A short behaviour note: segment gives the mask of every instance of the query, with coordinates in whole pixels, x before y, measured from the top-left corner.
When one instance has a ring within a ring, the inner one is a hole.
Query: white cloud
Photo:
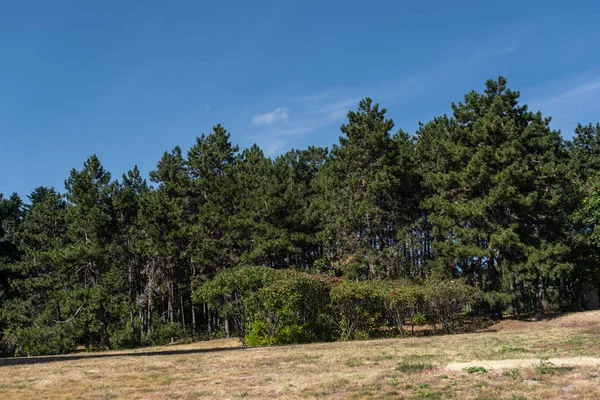
[[[328,117],[327,115],[328,120],[340,120],[346,117],[349,111],[349,110],[344,108],[340,108],[329,112]]]
[[[596,90],[600,89],[600,80],[596,80],[598,81],[589,82],[582,84],[571,89],[565,91],[555,96],[548,100],[550,102],[563,102],[572,99],[572,98],[582,96],[591,92],[595,92]]]
[[[275,157],[281,154],[285,150],[286,144],[284,141],[276,138],[272,138],[267,141],[261,145],[262,150],[267,157]]]
[[[287,121],[289,117],[288,109],[284,107],[279,107],[271,112],[260,114],[254,116],[251,121],[253,125],[270,125],[276,122],[281,121]]]
[[[541,110],[545,116],[552,117],[551,127],[558,129],[569,139],[577,123],[587,123],[596,121],[589,121],[590,116],[597,115],[600,111],[600,78],[598,78],[600,71],[595,70],[588,73],[583,72],[576,76],[571,76],[560,79],[556,79],[536,88],[532,88],[524,93],[533,95],[523,98],[522,102],[529,105],[530,110],[534,111]]]

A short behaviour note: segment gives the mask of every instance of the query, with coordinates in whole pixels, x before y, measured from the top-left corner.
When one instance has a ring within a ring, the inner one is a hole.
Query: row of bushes
[[[198,288],[194,294],[196,302],[209,304],[231,323],[233,329],[242,341],[249,346],[277,344],[303,343],[316,341],[347,340],[370,337],[386,328],[395,330],[399,335],[404,336],[406,323],[413,326],[429,321],[442,327],[448,332],[452,332],[456,327],[459,315],[477,295],[473,288],[459,281],[433,281],[417,284],[400,281],[349,281],[322,275],[305,273],[293,270],[275,270],[264,267],[241,267],[220,272],[215,278]]]

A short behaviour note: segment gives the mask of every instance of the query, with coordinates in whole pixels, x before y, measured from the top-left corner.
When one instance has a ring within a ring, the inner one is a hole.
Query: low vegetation
[[[376,280],[370,281],[349,281],[318,274],[312,274],[289,270],[275,270],[264,267],[243,267],[220,272],[210,281],[201,286],[195,293],[196,301],[206,303],[232,323],[235,333],[243,343],[251,346],[340,340],[363,339],[385,336],[405,335],[405,325],[415,326],[427,321],[449,333],[454,331],[459,320],[459,314],[468,304],[478,301],[476,291],[470,286],[458,281],[429,281],[423,285],[408,282]]]

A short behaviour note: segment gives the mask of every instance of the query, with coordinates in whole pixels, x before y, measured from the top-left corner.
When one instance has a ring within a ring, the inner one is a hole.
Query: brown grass
[[[0,398],[49,398],[53,399],[76,398],[104,399],[115,398],[142,399],[253,398],[398,398],[521,399],[526,398],[589,399],[600,398],[600,367],[596,361],[600,358],[600,312],[586,312],[546,321],[505,321],[493,327],[494,332],[401,339],[392,339],[259,348],[240,348],[237,340],[231,339],[132,351],[27,359],[31,364],[1,366],[12,360],[0,360]],[[471,374],[462,368],[482,366],[486,373],[475,367]]]

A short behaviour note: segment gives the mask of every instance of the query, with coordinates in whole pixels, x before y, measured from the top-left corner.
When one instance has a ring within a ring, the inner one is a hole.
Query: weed
[[[464,368],[464,372],[465,371],[472,374],[475,373],[487,373],[487,371],[484,367],[474,366],[472,367],[470,367]]]
[[[567,372],[573,370],[573,367],[557,367],[551,362],[546,358],[540,359],[540,364],[536,368],[536,372],[540,375],[548,375],[556,373],[560,373]]]
[[[389,386],[396,387],[400,384],[400,383],[401,382],[396,379],[392,378],[388,384]]]
[[[401,363],[394,369],[397,371],[404,373],[414,373],[433,368],[433,364],[421,363],[407,363],[403,362],[405,363]]]
[[[570,338],[565,340],[564,340],[560,343],[564,344],[581,345],[585,344],[584,343],[583,340],[582,340],[578,338]]]
[[[520,376],[520,371],[518,368],[514,368],[512,369],[504,370],[503,373],[504,376],[513,378],[514,379]]]
[[[363,361],[362,360],[353,358],[346,361],[346,365],[349,367],[357,367],[363,365]]]
[[[501,349],[501,353],[507,353],[520,352],[524,351],[524,348],[522,347],[508,346],[503,346]]]

